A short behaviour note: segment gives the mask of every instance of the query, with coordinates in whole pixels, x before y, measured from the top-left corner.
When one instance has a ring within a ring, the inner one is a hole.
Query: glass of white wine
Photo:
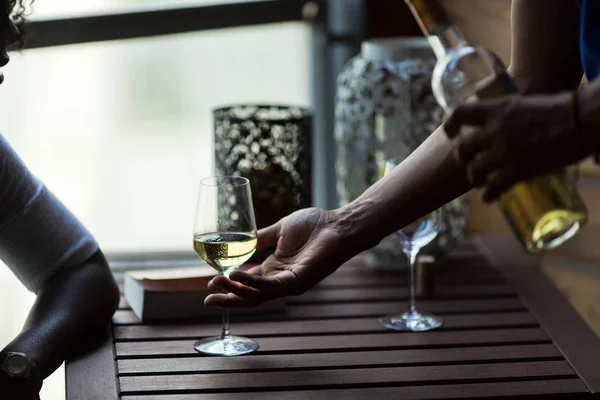
[[[410,278],[409,310],[403,314],[391,315],[379,318],[379,323],[383,326],[390,329],[401,331],[425,331],[435,329],[442,326],[444,320],[432,315],[425,315],[418,312],[416,308],[415,283],[415,265],[417,256],[421,249],[435,239],[443,225],[443,213],[441,208],[440,208],[406,226],[392,235],[395,240],[399,242],[408,261]],[[394,160],[387,160],[384,174],[388,174],[398,163]]]
[[[257,242],[257,232],[249,180],[243,177],[231,176],[217,176],[203,179],[200,184],[195,219],[193,245],[195,252],[221,275],[227,276],[248,260],[255,253]],[[229,328],[229,312],[228,308],[222,308],[223,329],[220,336],[206,338],[198,341],[194,345],[195,350],[201,353],[210,355],[233,356],[251,353],[259,348],[257,341],[248,338],[237,336],[231,336]]]

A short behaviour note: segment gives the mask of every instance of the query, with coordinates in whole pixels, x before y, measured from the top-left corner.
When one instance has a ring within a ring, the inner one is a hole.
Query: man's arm
[[[61,365],[64,360],[77,354],[100,338],[118,305],[119,291],[102,253],[99,251],[83,264],[62,271],[44,283],[29,314],[22,331],[2,352],[23,352],[36,363],[44,379]]]
[[[422,145],[388,175],[376,183],[350,204],[332,212],[315,209],[302,210],[259,232],[259,243],[262,248],[277,244],[276,252],[259,267],[246,273],[235,271],[227,278],[218,276],[208,286],[212,289],[224,288],[232,293],[211,295],[205,300],[206,305],[227,306],[255,305],[272,297],[301,293],[332,272],[345,261],[362,251],[375,245],[386,236],[471,189],[471,185],[466,176],[465,167],[457,162],[453,155],[453,144],[442,129],[438,128]],[[514,0],[512,18],[514,26],[511,70],[520,87],[527,93],[556,91],[576,88],[581,78],[581,69],[578,56],[577,29],[579,18],[574,0]]]
[[[491,202],[516,183],[571,165],[598,151],[600,139],[598,134],[600,102],[600,82],[595,81],[581,89],[577,88],[581,78],[581,68],[577,51],[579,45],[577,23],[580,11],[574,1],[567,3],[549,3],[550,23],[533,18],[538,11],[532,1],[522,1],[513,16],[515,31],[514,61],[511,70],[517,77],[522,90],[530,96],[488,99],[459,106],[444,125],[447,134],[457,142],[458,150],[456,155],[466,167],[472,183],[481,188],[484,201]],[[553,39],[552,44],[558,47],[554,52],[547,51],[546,45],[541,47],[532,40],[532,35],[536,34],[541,37],[552,28],[560,32],[563,27],[567,28],[566,33]],[[461,126],[476,127],[478,133],[467,137],[460,137]],[[565,21],[561,24],[551,24],[562,16]]]
[[[453,145],[440,127],[410,156],[396,168],[391,175],[376,183],[354,202],[340,211],[348,230],[358,237],[375,237],[379,240],[423,215],[468,191],[472,187],[466,177],[464,167],[456,162],[452,155]],[[509,71],[523,94],[550,93],[576,89],[581,81],[582,71],[579,55],[578,30],[579,22],[579,8],[574,0],[553,0],[542,2],[535,0],[513,0],[511,13],[512,39],[511,63]]]
[[[513,77],[522,94],[532,94],[555,93],[577,89],[581,81],[583,73],[579,51],[579,32],[580,10],[575,0],[549,0],[542,2],[535,0],[513,0],[512,5],[511,23],[512,33],[511,62],[508,71]]]

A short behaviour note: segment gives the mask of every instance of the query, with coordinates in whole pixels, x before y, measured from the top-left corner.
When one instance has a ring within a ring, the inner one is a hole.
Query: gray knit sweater
[[[98,246],[92,236],[67,208],[30,172],[4,138],[0,134],[0,257],[29,290],[37,292],[43,283],[61,270],[81,264],[89,258],[98,250]]]

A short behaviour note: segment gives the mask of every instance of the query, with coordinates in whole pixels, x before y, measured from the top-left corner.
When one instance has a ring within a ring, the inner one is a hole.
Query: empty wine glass
[[[249,180],[245,178],[232,176],[222,176],[203,179],[200,184],[194,227],[194,251],[221,275],[227,276],[250,258],[255,253],[257,242],[257,233]],[[197,341],[194,346],[195,350],[202,353],[211,355],[234,356],[250,353],[258,349],[258,343],[251,339],[238,336],[231,336],[229,328],[229,311],[226,307],[222,311],[223,328],[220,336],[211,337]]]
[[[417,256],[421,249],[435,239],[443,225],[443,214],[442,209],[437,209],[394,233],[392,237],[399,242],[408,261],[410,278],[409,310],[402,314],[386,316],[379,319],[381,325],[390,329],[402,331],[425,331],[434,329],[442,326],[444,320],[432,315],[425,315],[418,312],[416,308],[415,289],[415,265]],[[385,174],[388,173],[398,164],[393,160],[386,161]]]

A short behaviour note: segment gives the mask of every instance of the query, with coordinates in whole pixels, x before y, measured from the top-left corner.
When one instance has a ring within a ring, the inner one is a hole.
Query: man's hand
[[[581,132],[576,132],[575,116],[571,93],[530,97],[511,96],[465,104],[458,107],[443,126],[449,138],[456,138],[457,143],[455,156],[459,162],[465,165],[468,178],[475,187],[483,188],[483,199],[488,202],[495,200],[505,191],[518,182],[529,179],[535,176],[557,170],[580,160],[592,152],[583,142]],[[477,130],[469,135],[459,136],[462,126],[474,126]]]
[[[277,223],[258,232],[258,246],[261,250],[277,244],[276,251],[261,264],[245,272],[239,271],[232,272],[229,277],[217,276],[207,285],[210,290],[226,289],[228,294],[212,294],[206,298],[204,305],[226,307],[253,307],[265,301],[279,297],[302,294],[331,273],[354,254],[350,250],[344,248],[343,236],[337,227],[335,213],[315,208],[311,208],[298,211],[284,218]]]

